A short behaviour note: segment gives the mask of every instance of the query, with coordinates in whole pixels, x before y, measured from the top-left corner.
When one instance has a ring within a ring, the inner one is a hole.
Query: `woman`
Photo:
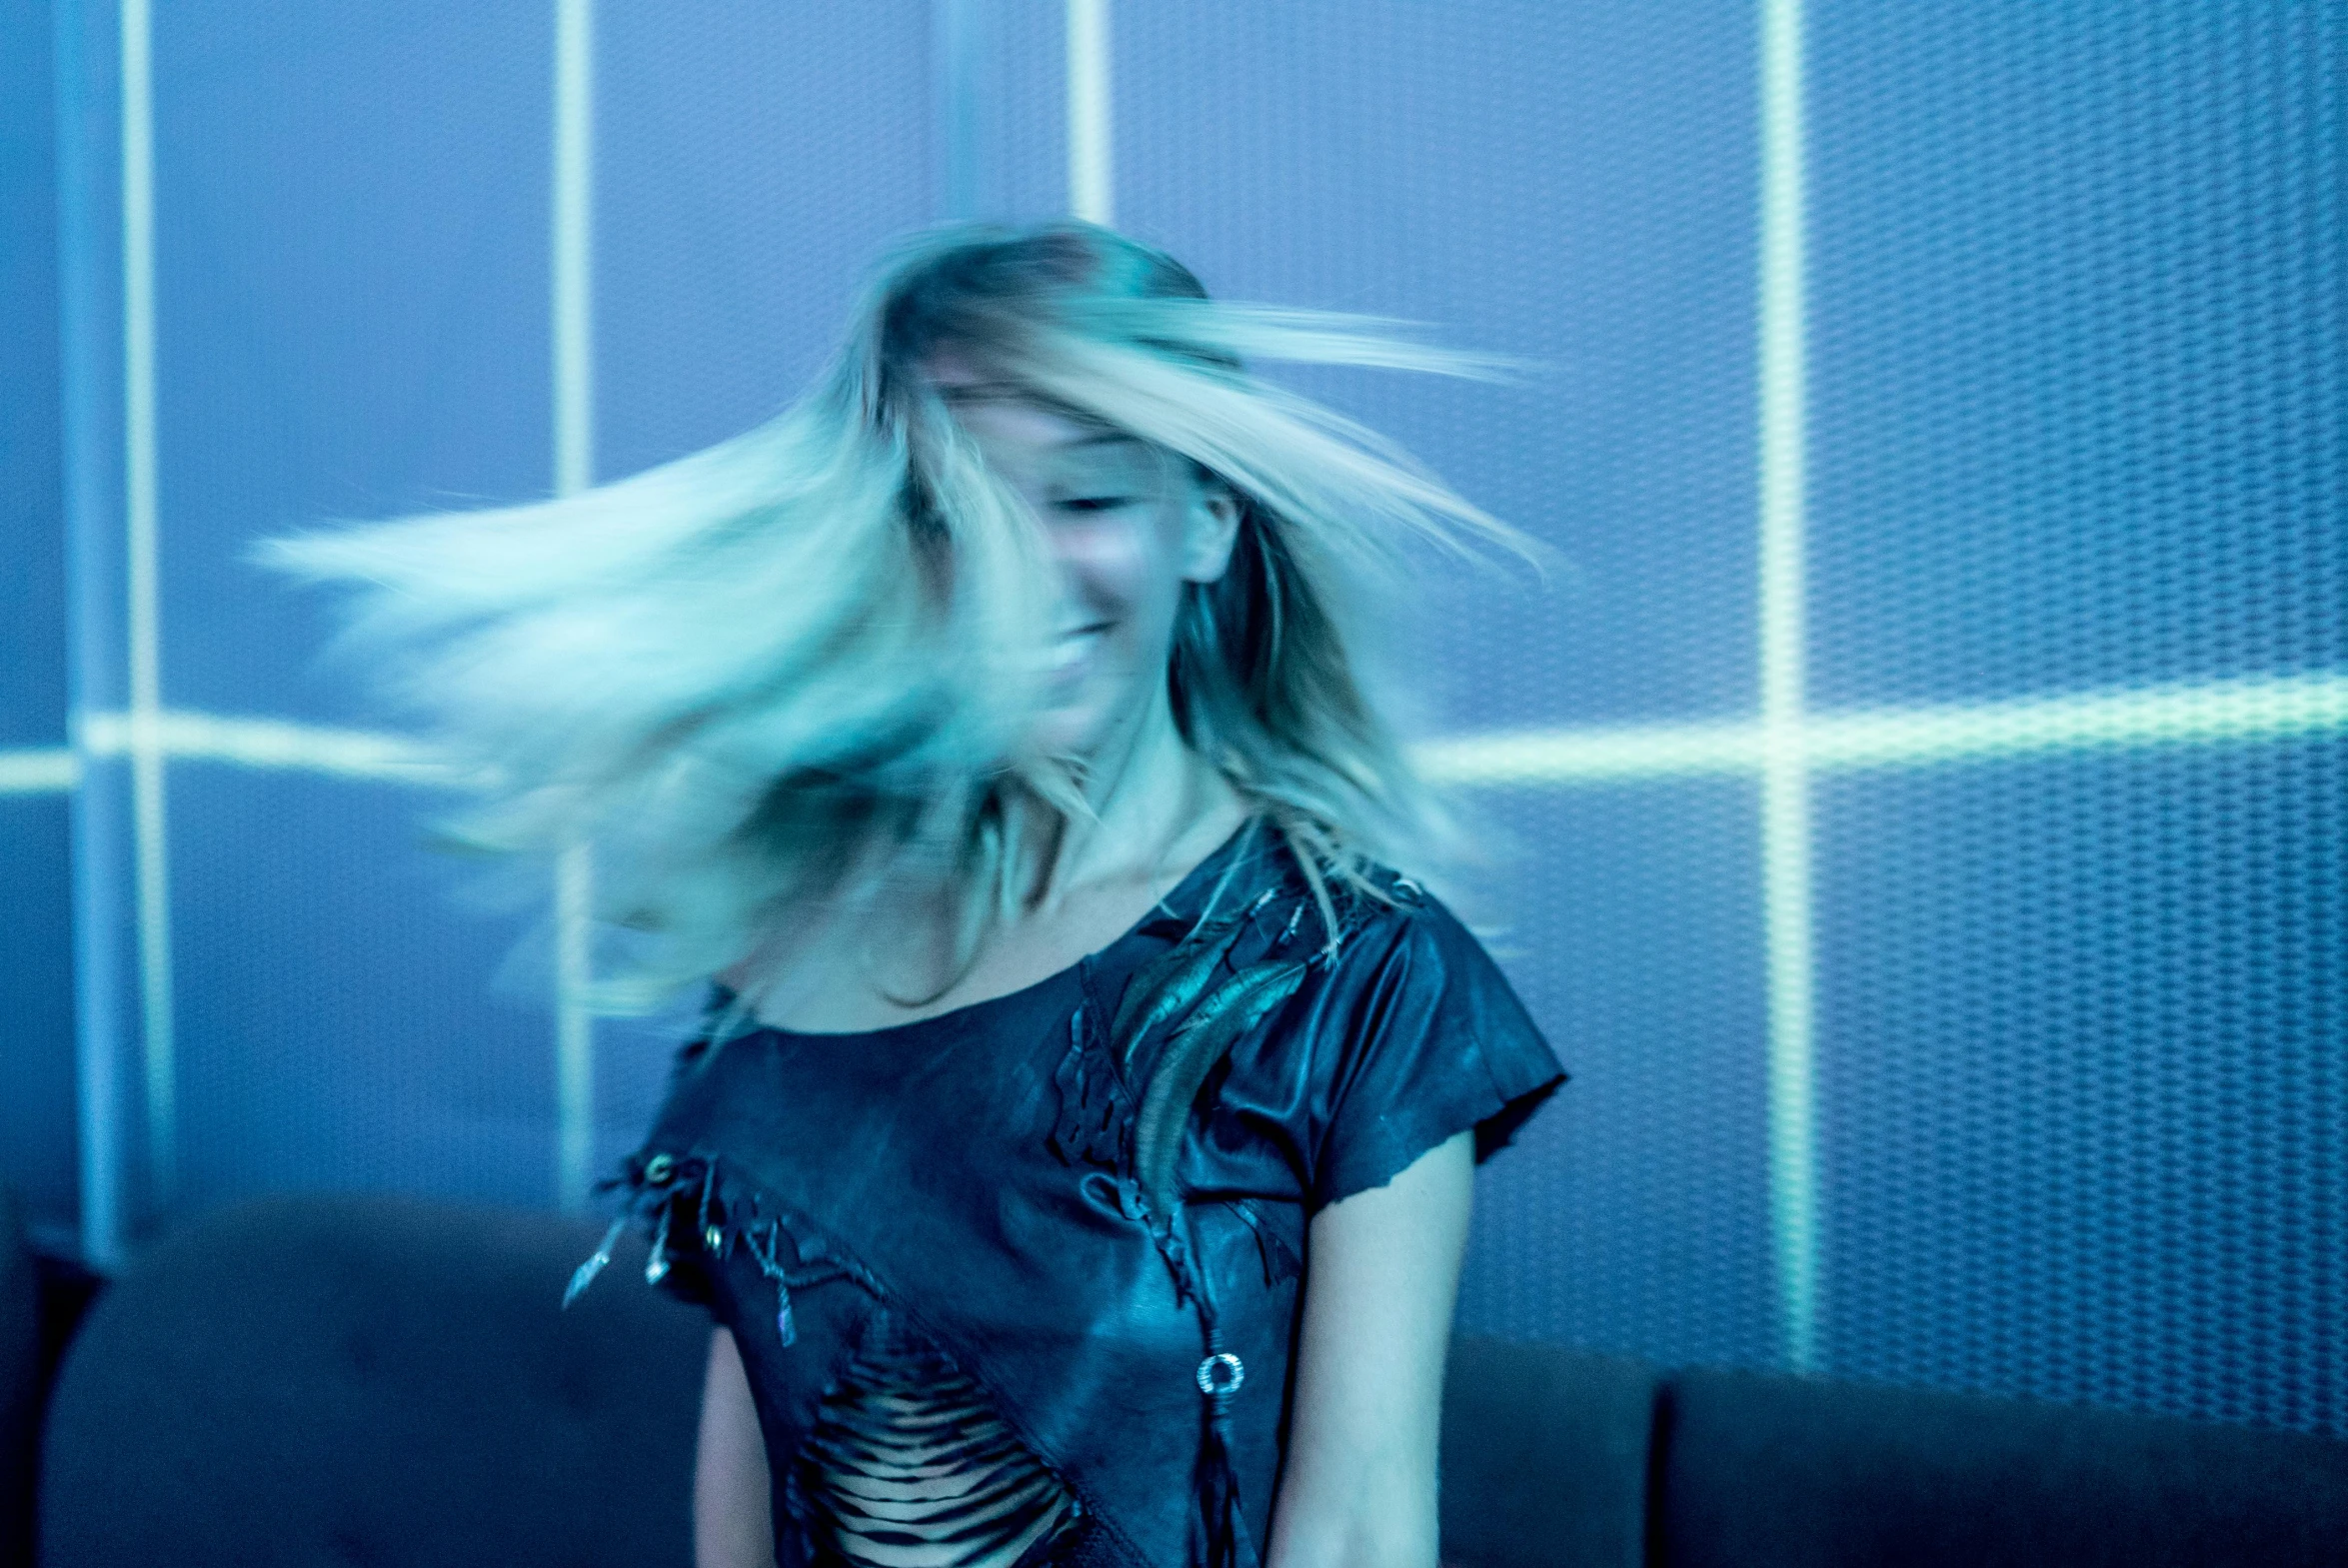
[[[713,1311],[694,1504],[699,1563],[1029,1567],[1043,1563],[1424,1568],[1435,1561],[1435,1448],[1441,1373],[1476,1157],[1495,1149],[1563,1075],[1487,956],[1442,905],[1392,867],[1438,859],[1446,827],[1358,674],[1363,583],[1411,537],[1512,536],[1364,432],[1247,374],[1249,357],[1468,372],[1480,367],[1335,318],[1213,304],[1178,263],[1101,228],[1066,222],[1024,231],[958,228],[917,240],[886,266],[817,392],[762,431],[633,480],[544,506],[280,541],[280,564],[375,584],[367,627],[412,654],[405,684],[481,771],[482,800],[456,830],[499,850],[593,841],[615,931],[613,1006],[707,979],[712,1002],[649,1136],[614,1181],[652,1237],[648,1277]]]

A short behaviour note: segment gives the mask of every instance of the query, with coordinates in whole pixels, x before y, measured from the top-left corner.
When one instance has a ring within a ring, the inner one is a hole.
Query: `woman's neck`
[[[1083,764],[1080,783],[1089,815],[1069,816],[1038,800],[1021,804],[1044,815],[1039,832],[1019,835],[1043,849],[1021,880],[1030,908],[1042,913],[1058,906],[1074,891],[1106,881],[1128,880],[1170,866],[1182,871],[1234,831],[1245,814],[1244,802],[1220,773],[1182,741],[1164,691],[1110,734]]]
[[[1070,816],[1038,796],[1016,795],[1005,803],[1015,819],[1005,838],[1022,849],[1012,872],[1021,895],[1017,914],[992,921],[975,952],[958,952],[954,935],[966,889],[909,887],[824,917],[794,921],[766,947],[719,976],[751,998],[759,1018],[786,1028],[853,1032],[903,1022],[1022,988],[1074,963],[1129,928],[1244,822],[1247,806],[1232,785],[1182,741],[1164,705],[1111,736],[1080,771],[1086,813]]]

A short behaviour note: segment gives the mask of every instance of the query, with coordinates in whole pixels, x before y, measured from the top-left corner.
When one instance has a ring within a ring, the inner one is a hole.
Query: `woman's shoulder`
[[[1278,1056],[1328,1058],[1341,1044],[1368,1045],[1385,1036],[1466,1031],[1508,1050],[1524,1041],[1540,1059],[1548,1057],[1539,1032],[1496,959],[1466,922],[1416,874],[1367,857],[1309,868],[1284,835],[1269,833],[1233,860],[1218,885],[1163,922],[1163,939],[1223,961],[1212,968],[1224,990],[1269,1004],[1245,1009],[1267,1025],[1266,1045]],[[1141,989],[1164,985],[1181,972],[1178,950],[1143,967],[1135,979]],[[1133,1020],[1159,1011],[1129,1002],[1119,1012]],[[1201,998],[1212,998],[1213,987],[1199,983]]]
[[[1417,875],[1375,859],[1360,857],[1308,870],[1295,847],[1274,834],[1259,852],[1257,886],[1267,912],[1285,918],[1284,934],[1330,969],[1354,970],[1413,948],[1438,953],[1488,955],[1467,924]]]
[[[1318,1205],[1382,1183],[1452,1134],[1473,1130],[1478,1161],[1497,1151],[1566,1078],[1555,1053],[1493,954],[1451,907],[1416,878],[1385,866],[1368,866],[1338,901],[1340,936],[1321,989],[1305,1015],[1303,1053],[1289,1059],[1289,1070],[1305,1075],[1313,1131],[1312,1198]]]
[[[1464,1008],[1477,1014],[1478,1033],[1500,1027],[1512,1032],[1531,1030],[1531,1023],[1498,961],[1465,919],[1415,875],[1373,861],[1353,868],[1353,875],[1327,881],[1327,906],[1305,916],[1324,933],[1316,957],[1326,966],[1328,986],[1359,994],[1359,1004],[1381,1020],[1420,1009],[1448,1015]]]

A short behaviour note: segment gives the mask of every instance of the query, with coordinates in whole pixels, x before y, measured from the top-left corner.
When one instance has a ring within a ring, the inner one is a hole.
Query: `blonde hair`
[[[983,463],[921,368],[945,348],[1048,405],[1129,433],[1193,463],[1240,499],[1231,567],[1217,583],[1184,585],[1167,681],[1179,734],[1292,845],[1317,890],[1376,861],[1426,870],[1447,851],[1451,827],[1360,673],[1362,620],[1413,539],[1521,547],[1521,540],[1372,433],[1245,370],[1257,360],[1492,376],[1497,361],[1417,345],[1382,321],[1210,301],[1189,272],[1165,254],[1098,226],[1062,222],[1020,230],[961,225],[918,236],[889,257],[856,309],[846,341],[810,393],[764,427],[648,472],[556,501],[320,531],[264,542],[267,565],[361,588],[351,636],[392,661],[385,682],[477,786],[443,828],[463,845],[510,855],[594,842],[602,911],[635,937],[596,995],[606,1010],[637,1010],[742,958],[797,903],[919,866],[947,880],[973,932],[1012,897],[1020,789],[1068,814],[1084,809],[1067,762],[1030,753],[1050,567],[1037,522]]]

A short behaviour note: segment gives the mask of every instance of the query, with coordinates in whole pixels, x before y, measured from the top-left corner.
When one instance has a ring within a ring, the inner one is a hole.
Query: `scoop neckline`
[[[1179,907],[1209,874],[1220,874],[1221,866],[1262,824],[1260,814],[1250,814],[1218,845],[1198,861],[1128,928],[1106,944],[1082,956],[1077,961],[1024,986],[915,1019],[864,1030],[796,1030],[753,1017],[752,1026],[731,1037],[738,1038],[764,1034],[783,1040],[803,1040],[834,1043],[899,1036],[967,1019],[977,1013],[1031,999],[1050,988],[1063,985],[1161,919],[1179,916]],[[714,982],[728,998],[737,994],[720,982]]]

